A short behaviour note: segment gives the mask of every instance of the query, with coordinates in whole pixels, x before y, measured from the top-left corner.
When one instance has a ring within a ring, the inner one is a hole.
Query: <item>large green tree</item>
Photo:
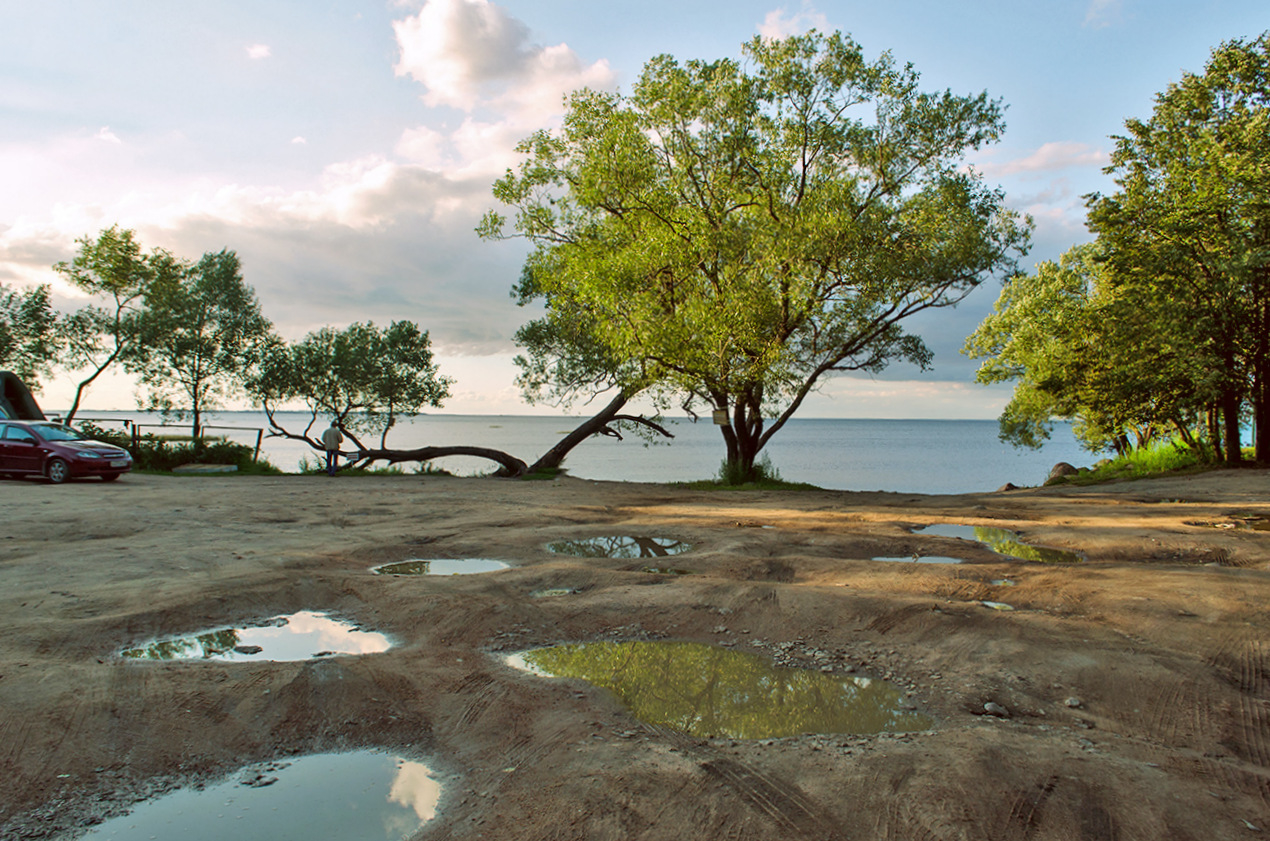
[[[847,36],[811,34],[782,40],[756,39],[744,46],[748,61],[681,62],[663,55],[648,63],[629,96],[584,90],[571,95],[561,131],[535,133],[519,147],[527,160],[495,185],[495,196],[514,210],[512,224],[492,212],[480,228],[485,237],[521,235],[534,244],[519,291],[521,299],[545,303],[546,315],[521,332],[527,384],[533,389],[570,384],[551,378],[569,372],[582,390],[608,383],[626,397],[642,390],[666,404],[722,412],[729,476],[751,477],[756,456],[826,377],[840,371],[878,371],[897,358],[926,366],[932,354],[902,323],[921,311],[955,304],[987,277],[1012,271],[1028,243],[1029,224],[1004,207],[1003,196],[964,165],[964,154],[996,140],[1004,128],[1001,105],[987,96],[921,92],[916,72],[885,55],[871,62]],[[605,376],[578,376],[578,360]]]
[[[1089,221],[1120,284],[1141,302],[1159,301],[1158,336],[1187,336],[1196,355],[1210,361],[1197,385],[1216,388],[1223,417],[1226,460],[1237,463],[1240,457],[1240,428],[1245,406],[1251,406],[1257,431],[1256,452],[1258,461],[1270,460],[1270,32],[1255,39],[1228,41],[1214,50],[1202,74],[1188,73],[1157,96],[1151,119],[1126,121],[1126,135],[1117,138],[1109,172],[1119,188],[1112,196],[1089,196]]]
[[[260,358],[271,332],[271,323],[263,316],[253,290],[242,278],[239,259],[233,251],[224,250],[207,254],[178,274],[163,275],[149,285],[140,322],[140,336],[125,359],[128,369],[136,372],[147,389],[147,408],[191,420],[193,434],[197,440],[202,432],[202,416],[226,397],[240,390],[247,372]]]
[[[38,390],[40,378],[50,376],[52,366],[58,357],[62,346],[62,340],[58,327],[58,316],[51,306],[50,287],[44,284],[21,291],[11,290],[0,283],[0,369],[12,370],[33,390]]]

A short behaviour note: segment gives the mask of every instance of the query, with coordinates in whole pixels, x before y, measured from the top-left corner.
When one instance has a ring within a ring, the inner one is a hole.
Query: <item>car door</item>
[[[0,470],[8,472],[39,472],[41,468],[41,452],[40,443],[34,434],[22,426],[10,423],[3,425],[2,437],[0,437]]]

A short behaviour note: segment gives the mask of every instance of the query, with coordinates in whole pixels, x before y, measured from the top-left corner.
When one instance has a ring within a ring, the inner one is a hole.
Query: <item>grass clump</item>
[[[818,487],[807,483],[788,482],[782,479],[777,468],[772,464],[769,455],[765,453],[753,466],[752,470],[748,473],[738,464],[725,461],[721,463],[716,479],[674,484],[680,487],[695,490],[822,490]]]
[[[1172,474],[1182,474],[1197,473],[1222,467],[1222,464],[1214,461],[1210,452],[1203,449],[1191,447],[1176,439],[1136,449],[1113,459],[1105,459],[1092,468],[1082,468],[1078,475],[1065,477],[1060,480],[1051,480],[1051,484],[1064,484],[1087,485],[1118,480],[1133,480]]]

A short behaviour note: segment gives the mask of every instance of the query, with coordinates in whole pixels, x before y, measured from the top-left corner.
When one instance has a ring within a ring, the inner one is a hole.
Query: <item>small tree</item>
[[[86,391],[97,378],[134,351],[141,335],[142,303],[153,282],[160,278],[169,283],[180,276],[185,267],[168,252],[158,249],[144,255],[133,231],[113,226],[102,231],[95,240],[87,237],[77,240],[79,251],[70,262],[59,262],[53,268],[77,288],[99,303],[91,303],[62,319],[60,334],[65,346],[60,360],[69,370],[87,372],[77,385],[74,398],[65,419],[68,424],[74,419]]]
[[[0,369],[11,370],[33,390],[38,390],[40,378],[51,375],[51,369],[61,350],[63,339],[59,329],[57,313],[51,307],[49,286],[45,284],[19,292],[0,285]]]
[[[871,63],[848,37],[813,34],[779,41],[753,40],[745,48],[753,70],[729,60],[680,63],[665,55],[647,64],[630,97],[584,90],[572,95],[560,133],[537,132],[518,147],[528,159],[494,186],[495,197],[515,210],[514,232],[533,242],[520,294],[546,304],[545,325],[520,332],[529,389],[591,389],[602,377],[577,377],[568,360],[592,360],[624,397],[645,389],[663,405],[701,406],[722,413],[729,475],[750,478],[759,452],[825,378],[841,371],[878,371],[897,358],[926,366],[932,357],[921,339],[902,330],[902,322],[921,311],[954,305],[988,276],[1011,273],[1029,241],[1029,228],[979,176],[961,165],[965,152],[996,140],[1003,129],[1002,106],[986,97],[921,92],[912,67],[896,67],[888,54]],[[491,212],[479,229],[485,237],[504,237],[505,219]]]
[[[202,415],[219,405],[220,400],[241,389],[242,380],[264,351],[272,324],[263,316],[253,290],[243,281],[235,252],[225,250],[204,255],[200,261],[181,272],[160,274],[147,290],[139,340],[126,357],[126,367],[140,375],[142,383],[148,388],[147,407],[181,418],[190,418],[196,442],[202,433]]]

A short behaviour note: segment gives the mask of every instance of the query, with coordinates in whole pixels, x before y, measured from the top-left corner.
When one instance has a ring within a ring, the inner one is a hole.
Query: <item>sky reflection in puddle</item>
[[[936,524],[912,530],[914,534],[955,538],[982,543],[994,552],[1012,559],[1034,561],[1044,563],[1079,563],[1085,560],[1081,553],[1046,547],[1032,546],[1022,541],[1017,534],[1009,530],[990,527],[952,524]]]
[[[562,540],[547,544],[546,548],[554,553],[578,557],[631,559],[674,556],[692,549],[691,544],[669,538],[630,536],[606,536],[575,540]]]
[[[509,568],[511,565],[506,562],[488,559],[411,559],[405,561],[383,565],[372,569],[376,574],[389,575],[458,575],[487,573]]]
[[[875,561],[896,562],[920,563],[935,564],[959,564],[963,562],[963,559],[948,556],[910,555],[908,556],[883,556],[871,558]]]
[[[322,613],[302,611],[288,616],[277,617],[259,626],[216,630],[188,636],[158,640],[142,647],[123,651],[120,656],[130,659],[165,661],[187,659],[208,659],[222,661],[297,661],[330,654],[368,654],[386,651],[392,645],[384,634],[359,630],[350,622],[333,619]]]
[[[903,732],[928,729],[933,722],[922,714],[901,708],[902,698],[898,689],[884,681],[774,666],[767,658],[700,643],[635,641],[568,644],[526,651],[506,657],[508,665],[543,676],[580,678],[614,692],[637,719],[697,736],[748,739],[774,738],[809,733],[858,733]]]
[[[183,789],[140,804],[130,814],[113,818],[89,830],[84,839],[182,841],[225,841],[229,839],[284,841],[308,841],[312,839],[339,839],[343,841],[393,841],[413,835],[434,816],[442,788],[426,765],[370,750],[350,753],[309,755],[286,761],[250,766],[224,782],[199,790]]]

